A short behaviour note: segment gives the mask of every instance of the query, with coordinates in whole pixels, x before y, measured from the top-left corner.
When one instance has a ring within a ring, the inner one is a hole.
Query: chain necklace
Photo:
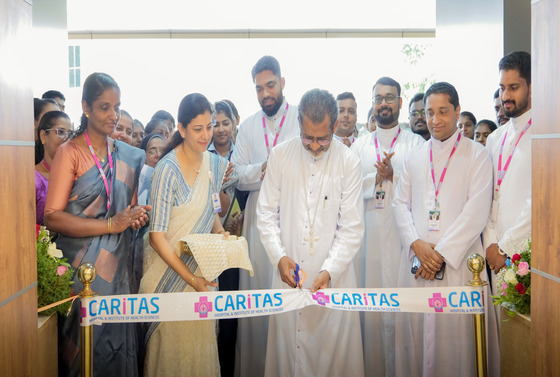
[[[319,241],[319,237],[314,237],[314,225],[317,217],[317,213],[320,201],[321,194],[325,176],[330,156],[330,152],[325,162],[324,169],[322,172],[321,183],[318,195],[313,218],[313,222],[311,222],[309,204],[307,196],[307,188],[306,181],[304,173],[305,167],[303,154],[306,152],[304,150],[302,153],[302,176],[304,188],[306,210],[308,222],[310,227],[309,232],[308,238],[304,238],[304,241],[309,242],[310,250],[310,255],[313,255],[314,247],[314,242]]]

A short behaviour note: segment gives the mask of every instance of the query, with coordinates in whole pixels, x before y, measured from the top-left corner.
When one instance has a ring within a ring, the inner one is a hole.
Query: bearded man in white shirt
[[[277,145],[299,134],[296,106],[289,105],[283,95],[285,80],[282,76],[278,61],[273,56],[263,56],[252,69],[252,76],[261,110],[245,120],[240,126],[232,159],[239,178],[237,189],[250,192],[247,201],[242,234],[247,238],[249,253],[254,269],[254,276],[250,277],[246,271],[240,271],[240,290],[269,289],[271,285],[273,267],[266,255],[257,230],[256,207],[262,180],[266,173],[269,154]],[[266,336],[268,325],[268,316],[239,319],[236,359],[236,373],[241,376],[263,376],[264,366],[266,351]]]
[[[359,288],[393,288],[397,286],[401,246],[391,206],[394,191],[398,184],[404,162],[412,148],[426,141],[420,136],[400,128],[398,122],[402,101],[400,83],[389,77],[382,77],[374,84],[372,92],[374,114],[377,124],[377,130],[358,139],[352,147],[360,159],[363,177],[363,188],[365,232],[364,241],[360,250],[354,260],[354,266],[357,271],[357,276],[361,278],[358,282]],[[395,313],[366,312],[361,314],[365,369],[366,375],[394,376],[395,341],[394,326]]]
[[[500,76],[500,84],[499,95],[505,115],[511,120],[488,136],[486,147],[492,156],[494,171],[494,194],[491,213],[483,237],[489,267],[496,273],[506,265],[506,261],[516,253],[524,250],[531,235],[531,203],[532,195],[531,186],[532,182],[531,127],[531,55],[525,52],[514,52],[502,58],[499,64]]]
[[[457,122],[460,112],[459,99],[455,88],[449,83],[441,82],[432,85],[425,94],[424,101],[427,120],[432,139],[414,148],[405,162],[402,175],[393,200],[394,215],[399,231],[402,247],[399,280],[400,287],[445,287],[462,286],[473,277],[467,266],[467,259],[473,253],[484,255],[480,234],[484,228],[491,204],[492,190],[492,165],[488,151],[480,144],[461,136],[457,128]],[[468,315],[415,314],[404,313],[396,318],[396,376],[475,376],[475,354],[472,317]],[[494,357],[498,345],[496,327],[487,327],[489,358],[489,375],[499,375],[499,358]],[[495,320],[495,313],[488,298],[485,302],[488,322]],[[410,273],[414,257],[418,258],[420,265],[415,274]],[[486,274],[483,270],[483,280]]]
[[[299,105],[299,119],[302,135],[282,144],[272,151],[257,205],[258,228],[268,257],[277,268],[274,275],[273,288],[296,288],[296,283],[291,273],[297,270],[296,262],[308,277],[300,287],[313,292],[326,288],[356,288],[356,283],[352,261],[360,245],[363,235],[362,177],[358,158],[350,149],[333,137],[337,121],[337,105],[333,96],[325,90],[314,89],[304,94]],[[362,346],[358,313],[331,310],[318,306],[311,306],[270,317],[265,376],[364,376]]]

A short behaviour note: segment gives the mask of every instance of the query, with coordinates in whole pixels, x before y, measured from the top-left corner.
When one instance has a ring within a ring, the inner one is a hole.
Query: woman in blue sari
[[[110,137],[120,117],[120,90],[116,82],[108,75],[95,72],[84,81],[82,100],[83,113],[80,126],[75,137],[59,147],[52,166],[45,210],[45,223],[47,228],[58,233],[57,245],[74,268],[85,262],[93,263],[97,269],[97,277],[91,287],[101,295],[129,294],[130,290],[128,258],[133,232],[147,223],[149,206],[136,206],[136,194],[138,179],[145,157],[142,151]],[[137,345],[134,323],[126,324],[105,324],[93,327],[93,362],[94,376],[138,376]],[[59,323],[59,373],[65,376],[77,376],[80,372],[80,359],[79,355],[80,313],[79,302],[75,302],[70,316]],[[83,287],[75,275],[74,291],[79,292]]]
[[[178,241],[185,235],[195,233],[226,233],[216,213],[220,209],[213,207],[211,195],[219,193],[228,164],[226,160],[205,150],[212,137],[213,127],[212,106],[202,94],[189,94],[181,101],[178,117],[178,129],[163,154],[153,173],[150,202],[153,206],[148,236],[144,248],[144,268],[139,293],[157,293],[207,291],[216,287],[217,283],[205,279],[194,257],[181,254]],[[144,376],[219,376],[220,372],[218,358],[215,320],[149,323],[146,336],[146,354],[144,368]]]

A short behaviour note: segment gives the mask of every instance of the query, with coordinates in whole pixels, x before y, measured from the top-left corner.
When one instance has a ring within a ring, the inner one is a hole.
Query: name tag
[[[375,197],[375,208],[378,209],[384,209],[385,197],[385,191],[377,191]]]
[[[221,204],[220,200],[219,193],[216,192],[211,194],[212,199],[212,203],[214,211],[214,213],[218,213],[221,212]]]
[[[440,211],[438,210],[431,210],[430,212],[429,210],[428,223],[428,230],[431,231],[439,231],[440,229]]]

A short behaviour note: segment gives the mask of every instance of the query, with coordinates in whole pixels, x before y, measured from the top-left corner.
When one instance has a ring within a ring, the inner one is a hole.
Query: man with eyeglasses
[[[256,63],[251,72],[261,110],[249,117],[241,124],[236,140],[236,145],[231,160],[239,177],[237,189],[250,192],[246,203],[242,233],[248,243],[250,258],[254,268],[253,278],[244,270],[240,271],[240,290],[269,289],[271,285],[273,268],[266,255],[257,230],[256,207],[262,181],[267,173],[268,156],[275,147],[284,141],[299,135],[297,116],[297,106],[288,103],[283,94],[286,79],[282,76],[279,62],[273,56],[264,56]],[[266,355],[266,336],[268,325],[268,316],[239,319],[238,332],[236,364],[236,370],[242,376],[262,376],[264,372],[264,362]]]
[[[344,143],[349,148],[356,140],[354,133],[357,121],[357,104],[354,95],[350,92],[345,92],[338,95],[336,99],[338,106],[338,125],[334,134],[334,138]]]
[[[303,95],[298,108],[301,135],[280,145],[271,152],[266,176],[263,182],[257,206],[258,229],[270,261],[276,268],[273,277],[273,289],[304,288],[313,292],[326,288],[356,288],[356,283],[352,261],[360,245],[364,229],[362,217],[362,186],[359,160],[353,152],[337,140],[332,140],[338,122],[337,104],[333,96],[325,90],[313,89]],[[361,336],[358,313],[324,309],[316,305],[270,317],[265,376],[364,376]],[[307,277],[298,286],[293,275],[294,271],[303,271]]]
[[[416,93],[411,100],[409,106],[409,126],[412,132],[416,133],[422,137],[426,140],[430,139],[430,134],[426,123],[426,119],[423,101],[424,93]]]
[[[368,288],[396,288],[401,246],[391,208],[391,203],[395,188],[399,181],[404,160],[414,146],[424,143],[424,139],[415,134],[401,129],[398,124],[398,120],[402,103],[400,84],[390,77],[382,77],[373,86],[373,113],[377,123],[377,130],[358,139],[352,148],[360,158],[363,177],[363,194],[365,225],[364,243],[354,260],[354,266],[357,271],[358,286]],[[394,375],[394,313],[365,313],[362,317],[362,334],[366,375]]]

